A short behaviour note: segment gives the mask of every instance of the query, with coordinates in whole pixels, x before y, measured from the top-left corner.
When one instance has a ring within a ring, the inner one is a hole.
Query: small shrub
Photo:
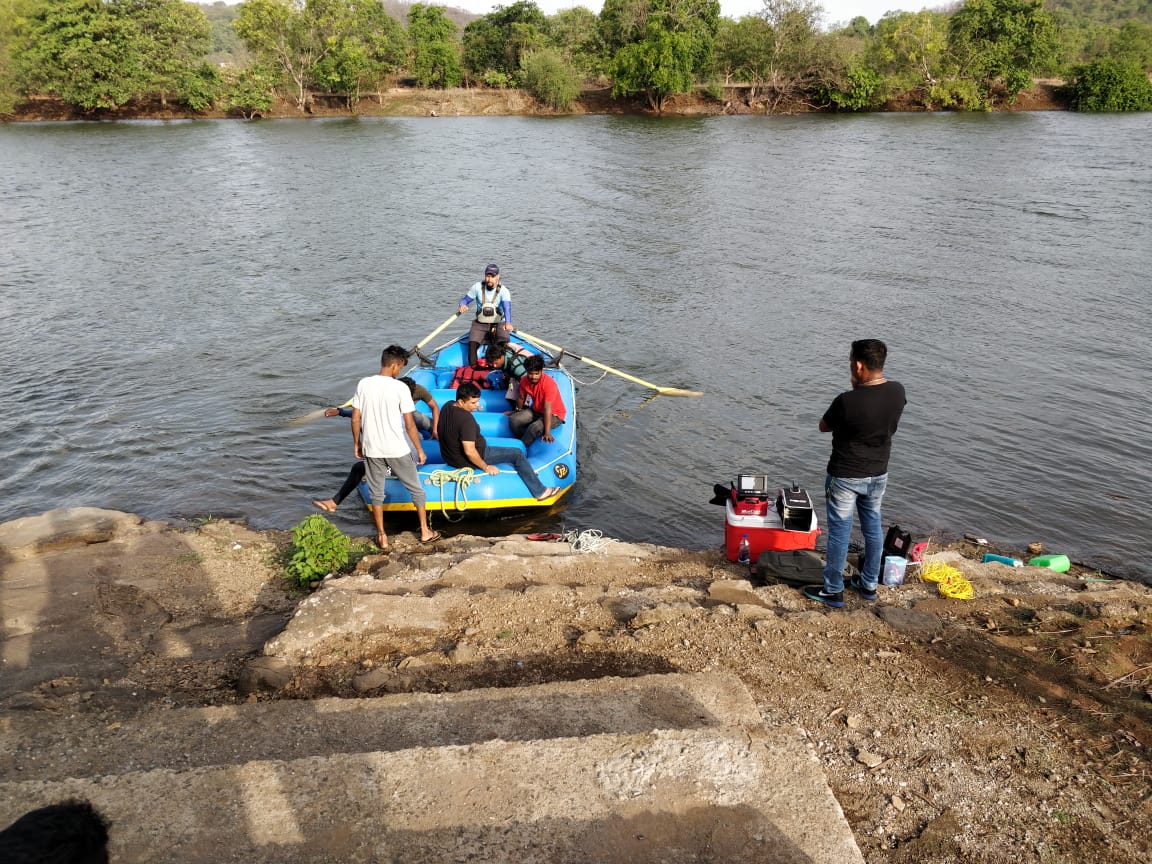
[[[1073,110],[1082,112],[1145,111],[1152,110],[1152,85],[1144,69],[1136,63],[1127,63],[1111,59],[1102,59],[1077,68],[1071,85]]]
[[[482,80],[484,85],[490,88],[497,89],[506,89],[512,86],[513,82],[510,76],[503,72],[495,70],[489,70],[484,73]]]
[[[882,80],[877,72],[869,68],[857,66],[847,70],[841,81],[825,86],[823,94],[826,101],[840,109],[851,111],[866,111],[879,105]]]
[[[724,85],[720,82],[714,80],[707,83],[702,86],[702,92],[710,99],[717,102],[723,102],[725,93]]]
[[[273,104],[277,76],[270,70],[263,66],[253,65],[229,74],[223,88],[223,99],[226,110],[238,112],[247,119],[270,110]]]
[[[210,109],[220,97],[223,89],[223,82],[219,71],[206,63],[202,63],[187,74],[182,81],[178,94],[178,99],[194,111],[201,112]]]
[[[351,541],[324,517],[317,513],[307,517],[292,529],[293,539],[292,555],[286,569],[289,576],[304,585],[346,566],[350,559]]]
[[[524,87],[537,99],[554,110],[565,111],[570,110],[579,94],[579,82],[577,74],[564,60],[557,51],[549,48],[538,51],[526,53],[521,62]]]

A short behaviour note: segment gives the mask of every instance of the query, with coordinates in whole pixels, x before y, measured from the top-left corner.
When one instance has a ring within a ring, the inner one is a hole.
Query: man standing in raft
[[[400,346],[391,345],[382,352],[380,373],[360,379],[352,403],[352,431],[356,458],[364,460],[371,501],[370,505],[377,531],[377,545],[383,550],[388,548],[388,539],[383,527],[383,506],[387,468],[401,481],[410,494],[418,515],[421,543],[431,543],[442,536],[429,528],[425,506],[426,496],[420,482],[416,465],[423,465],[426,459],[413,416],[415,409],[411,391],[408,386],[395,378],[408,361],[408,352]]]
[[[858,513],[865,541],[865,556],[861,574],[852,578],[849,587],[857,591],[864,600],[875,600],[882,556],[881,502],[885,491],[892,439],[906,403],[905,391],[901,383],[887,380],[883,371],[887,350],[885,343],[874,339],[853,341],[850,354],[850,373],[852,388],[836,397],[819,422],[819,431],[832,433],[832,453],[828,464],[825,491],[828,540],[822,587],[810,586],[803,589],[805,597],[835,608],[843,607],[843,575],[855,509]]]
[[[469,365],[477,366],[480,345],[490,333],[493,342],[503,348],[509,344],[509,336],[513,331],[510,293],[507,287],[501,284],[499,267],[494,263],[489,263],[485,269],[483,280],[472,285],[459,303],[458,314],[463,314],[473,301],[477,304],[476,316],[469,333]]]

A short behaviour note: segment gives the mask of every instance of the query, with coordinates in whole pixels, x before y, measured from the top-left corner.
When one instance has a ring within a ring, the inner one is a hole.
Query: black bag
[[[794,483],[790,488],[782,488],[777,492],[776,508],[784,529],[807,532],[811,530],[813,507],[812,501],[806,490]]]
[[[883,551],[885,555],[907,558],[913,545],[912,535],[908,532],[901,530],[899,526],[894,524],[889,529],[884,540]]]
[[[752,574],[754,583],[764,585],[783,584],[801,587],[811,585],[823,585],[824,560],[812,550],[770,551],[761,552]],[[844,574],[846,582],[856,571],[851,564],[846,564]]]

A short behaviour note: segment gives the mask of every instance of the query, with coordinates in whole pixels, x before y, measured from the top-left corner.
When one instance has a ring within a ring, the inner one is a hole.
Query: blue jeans
[[[853,511],[859,512],[861,529],[865,542],[865,557],[860,579],[865,590],[874,591],[878,585],[883,546],[883,534],[881,526],[881,502],[887,485],[887,473],[876,477],[854,478],[842,478],[827,476],[825,488],[826,502],[827,542],[826,561],[823,573],[825,593],[841,593],[844,589],[843,576],[853,522]]]
[[[533,469],[524,453],[515,447],[499,447],[487,446],[483,455],[484,461],[490,465],[500,463],[510,463],[526,485],[531,495],[536,498],[543,492],[545,488]]]

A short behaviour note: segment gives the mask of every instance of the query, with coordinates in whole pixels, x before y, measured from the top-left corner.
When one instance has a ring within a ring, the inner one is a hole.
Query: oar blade
[[[677,388],[665,387],[658,387],[657,392],[661,395],[684,397],[700,397],[704,395],[702,391],[695,391]]]
[[[289,427],[298,427],[322,418],[325,416],[325,409],[319,409],[289,420]]]

